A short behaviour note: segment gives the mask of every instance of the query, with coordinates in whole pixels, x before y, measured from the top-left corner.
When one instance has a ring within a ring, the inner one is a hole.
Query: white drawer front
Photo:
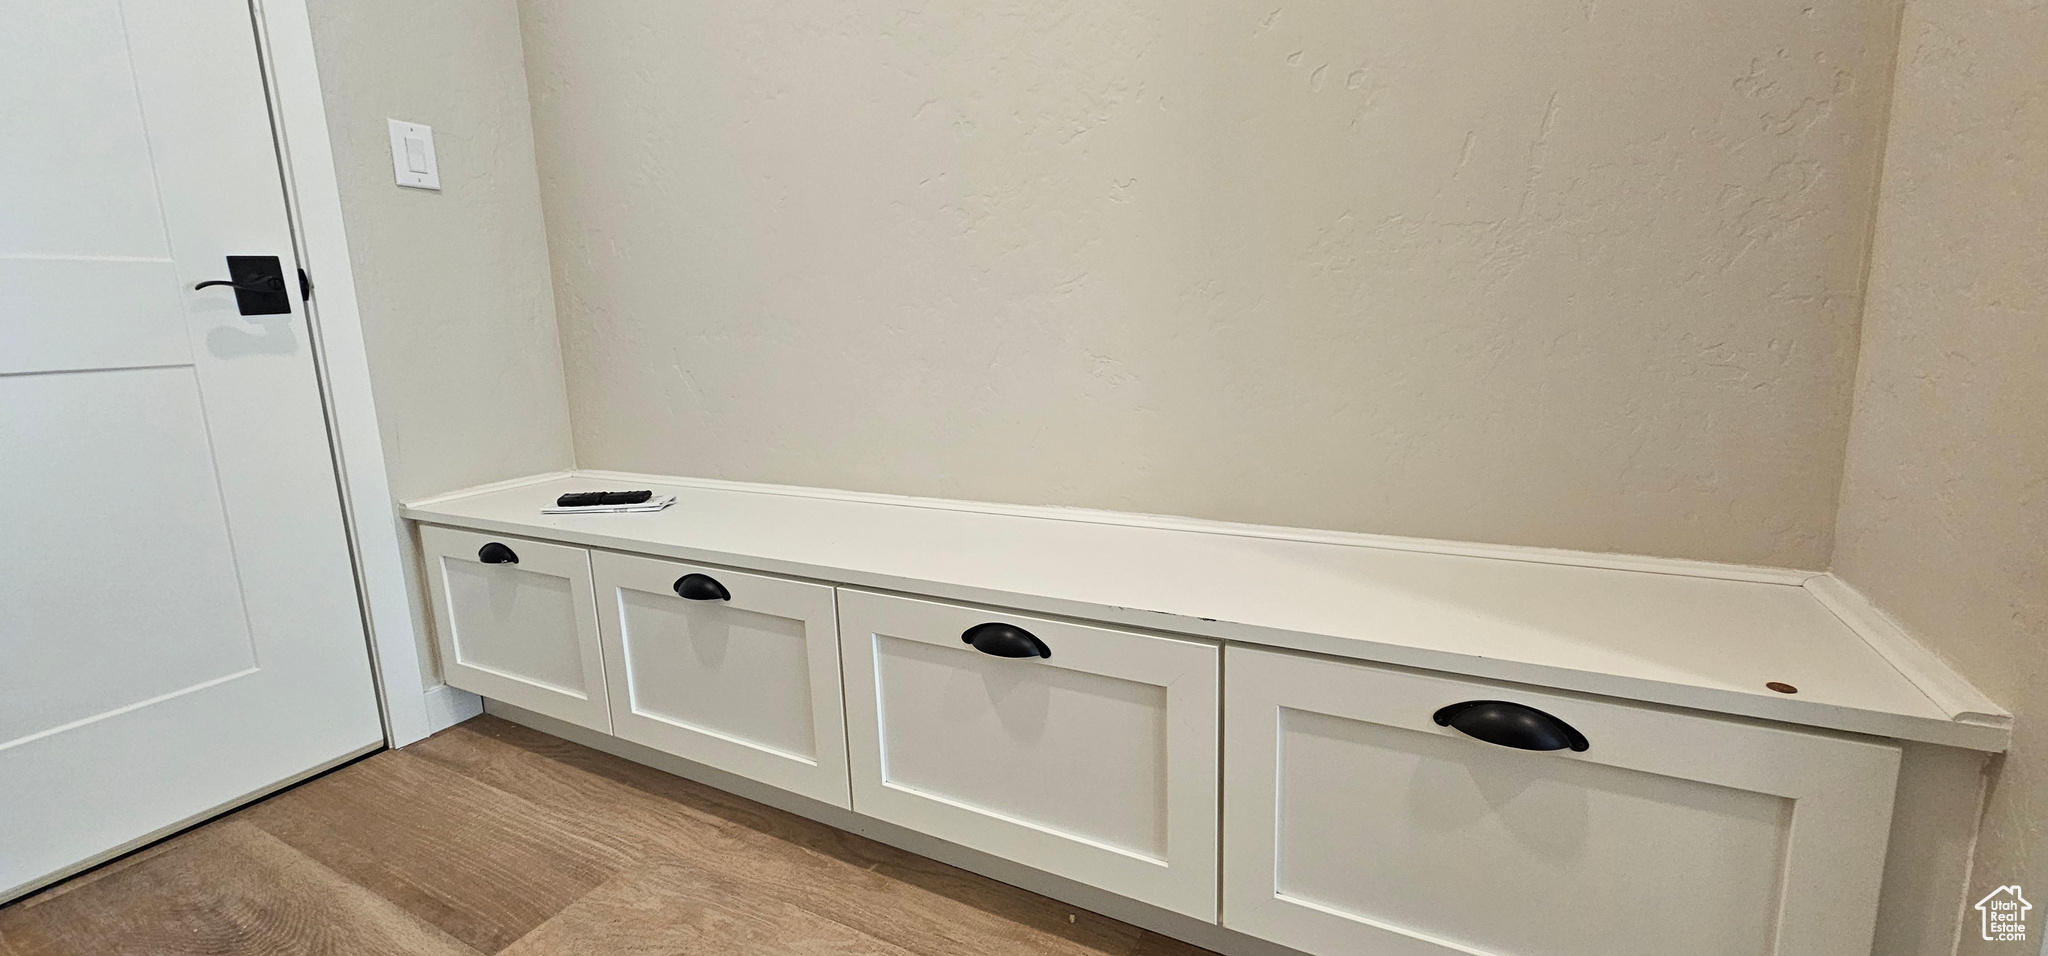
[[[593,554],[615,735],[844,808],[850,807],[833,591],[832,587],[723,569],[599,551]]]
[[[1215,920],[1218,662],[1218,646],[1040,619],[983,609],[841,589],[839,598],[854,801],[856,811],[1205,920]],[[1050,651],[1050,657],[998,658],[962,641],[964,631],[992,622],[1024,629]]]
[[[450,685],[601,731],[610,731],[604,672],[598,637],[588,552],[584,549],[514,537],[422,525],[420,535],[426,562],[443,677]]]
[[[1227,662],[1224,925],[1323,956],[1367,952],[1401,956],[1633,956],[1649,952],[1733,956],[1846,956],[1869,952],[1899,756],[1895,746],[1382,668],[1233,647]],[[1529,751],[1475,739],[1432,719],[1445,706],[1475,700],[1508,702],[1495,712],[1541,723],[1547,714],[1584,735],[1587,750]]]

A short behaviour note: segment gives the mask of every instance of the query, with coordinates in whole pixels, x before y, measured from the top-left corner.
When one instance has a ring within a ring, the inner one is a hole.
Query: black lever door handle
[[[971,645],[980,652],[994,656],[1009,658],[1051,657],[1049,648],[1033,634],[1015,625],[997,622],[978,624],[962,633],[963,642]]]
[[[707,575],[699,573],[691,573],[678,578],[673,585],[674,591],[682,598],[700,601],[711,600],[730,601],[731,593],[717,580]]]
[[[230,278],[203,281],[194,285],[195,291],[213,287],[228,287],[235,291],[239,313],[243,315],[289,314],[292,308],[280,258],[275,256],[226,256]]]
[[[219,286],[229,287],[238,290],[243,290],[255,292],[274,292],[284,289],[284,284],[281,278],[272,277],[266,280],[254,282],[240,282],[232,280],[207,280],[195,284],[194,289],[196,290]]]
[[[519,559],[514,551],[506,545],[495,541],[484,544],[478,551],[478,560],[487,564],[517,564]]]
[[[1534,751],[1551,751],[1569,749],[1576,752],[1586,751],[1590,744],[1581,733],[1562,720],[1533,707],[1505,701],[1476,700],[1452,704],[1436,711],[1433,719],[1439,726],[1448,726],[1476,739],[1501,746]]]

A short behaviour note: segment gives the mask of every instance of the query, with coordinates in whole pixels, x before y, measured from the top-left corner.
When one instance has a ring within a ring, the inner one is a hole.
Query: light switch
[[[437,190],[440,186],[431,130],[429,126],[392,119],[388,121],[395,176],[398,186]]]

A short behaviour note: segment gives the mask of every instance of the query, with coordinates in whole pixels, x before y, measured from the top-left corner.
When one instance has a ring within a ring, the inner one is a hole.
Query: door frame
[[[295,252],[316,286],[315,296],[304,303],[328,430],[361,613],[388,746],[402,747],[483,712],[481,698],[442,684],[421,640],[426,626],[414,613],[423,606],[418,551],[393,498],[376,410],[331,143],[306,0],[248,0],[271,114]]]

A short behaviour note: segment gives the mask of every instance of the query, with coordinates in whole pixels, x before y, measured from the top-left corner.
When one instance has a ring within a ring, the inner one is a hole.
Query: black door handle
[[[517,564],[519,559],[514,551],[506,545],[495,541],[484,544],[478,551],[478,560],[483,563],[490,564]]]
[[[274,278],[267,281],[258,283],[244,283],[231,280],[211,280],[199,282],[194,286],[195,290],[211,287],[224,286],[240,290],[264,292],[274,292],[283,287],[282,280]]]
[[[971,645],[980,652],[994,656],[1010,658],[1051,657],[1050,650],[1039,638],[1022,628],[1006,623],[990,622],[977,625],[966,630],[962,635],[963,642]]]
[[[674,591],[682,598],[700,601],[711,600],[730,601],[731,593],[717,580],[707,575],[699,573],[691,573],[678,578],[673,585]]]
[[[1551,751],[1567,749],[1580,753],[1589,749],[1589,742],[1580,732],[1563,721],[1536,708],[1505,701],[1476,700],[1453,704],[1436,711],[1433,719],[1439,726],[1449,726],[1476,739],[1501,746],[1534,751]]]
[[[195,290],[223,286],[234,289],[240,315],[289,314],[292,309],[286,282],[279,256],[226,256],[230,280],[208,280],[195,284]]]

